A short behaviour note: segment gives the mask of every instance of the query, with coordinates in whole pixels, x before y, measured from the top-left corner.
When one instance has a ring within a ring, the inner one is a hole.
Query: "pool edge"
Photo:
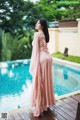
[[[65,60],[60,59],[58,58],[52,57],[53,61],[53,65],[54,63],[58,63],[59,65],[59,63],[63,65],[69,65],[80,68],[80,64],[78,63],[72,62]]]
[[[56,101],[58,101],[64,98],[67,98],[73,95],[80,94],[80,90],[73,92],[63,95],[59,96],[56,96],[56,93],[55,96]],[[13,110],[7,113],[10,115],[11,114],[14,114],[18,112],[23,112],[23,111],[31,109],[31,106],[29,105],[21,108],[15,109],[17,110]]]
[[[80,90],[73,92],[59,96],[56,96],[56,99],[57,101],[61,99],[69,97],[73,95],[80,94]]]

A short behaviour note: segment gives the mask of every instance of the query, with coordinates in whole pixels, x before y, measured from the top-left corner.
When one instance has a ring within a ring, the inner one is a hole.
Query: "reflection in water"
[[[14,66],[16,65],[12,64],[12,68],[16,67]]]
[[[77,73],[77,70],[75,73],[75,69],[74,69],[69,66],[68,66],[64,65],[66,66],[58,64],[54,64],[53,70],[54,76],[53,81],[54,79],[54,90],[56,94],[57,92],[57,95],[60,95],[58,96],[70,93],[75,91],[80,90],[80,71],[79,69]]]
[[[1,73],[2,75],[7,74],[8,71],[7,68],[1,68]]]
[[[10,70],[9,75],[10,78],[14,77],[14,72],[13,74],[12,70]]]
[[[63,70],[63,72],[64,80],[68,80],[68,69],[65,67]]]
[[[31,81],[27,79],[26,82],[26,84],[22,86],[22,92],[20,94],[10,95],[2,96],[2,98],[0,98],[0,109],[1,111],[0,112],[6,112],[19,108],[24,107],[28,105],[30,105],[31,99],[31,89],[32,85]]]
[[[5,64],[4,62],[0,64],[0,67],[3,68],[7,68],[8,66],[7,61]]]
[[[18,108],[24,107],[30,105],[31,97],[31,91],[32,81],[32,77],[29,72],[29,64],[26,64],[30,61],[28,60],[24,60],[23,62],[19,61],[20,62],[14,62],[13,60],[11,64],[11,62],[7,63],[8,62],[4,63],[0,63],[0,113],[2,112],[6,112],[17,109]]]

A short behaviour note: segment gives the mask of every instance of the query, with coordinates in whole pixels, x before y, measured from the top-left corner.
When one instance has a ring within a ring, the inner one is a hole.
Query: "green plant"
[[[32,38],[33,32],[27,31],[29,32],[25,31],[25,36],[24,37],[20,37],[19,35],[14,36],[9,33],[4,33],[3,31],[2,40],[2,54],[1,58],[2,56],[2,61],[12,60],[21,59],[30,58],[31,54],[32,47],[31,42],[32,44]]]
[[[68,57],[64,57],[62,53],[58,52],[51,54],[52,56],[58,58],[66,60],[73,62],[80,63],[80,57],[78,56],[69,55]]]

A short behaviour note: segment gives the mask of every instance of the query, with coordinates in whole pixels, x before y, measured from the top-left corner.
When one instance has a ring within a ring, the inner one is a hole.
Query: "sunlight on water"
[[[22,92],[19,94],[11,95],[7,95],[0,97],[0,109],[1,111],[0,112],[5,112],[13,110],[14,107],[14,110],[18,108],[19,107],[23,107],[29,105],[31,100],[31,96],[29,95],[31,95],[31,91],[32,85],[30,81],[28,80],[26,80],[26,84],[22,86]]]
[[[7,73],[8,72],[7,68],[2,68],[1,71],[2,76],[3,75]]]
[[[13,74],[12,70],[10,70],[9,74],[8,74],[10,78],[13,77],[14,77],[14,72]]]
[[[8,67],[8,64],[6,63],[1,63],[0,66],[1,68]]]

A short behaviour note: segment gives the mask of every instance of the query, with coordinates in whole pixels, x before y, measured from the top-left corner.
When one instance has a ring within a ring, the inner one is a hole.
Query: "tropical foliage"
[[[21,36],[21,33],[24,37],[24,30],[31,28],[33,28],[35,24],[36,19],[40,17],[41,17],[41,15],[39,7],[36,6],[33,2],[21,0],[0,0],[0,17],[1,15],[0,22],[0,26],[5,32],[9,32],[13,35],[16,35],[14,34],[19,33]]]
[[[40,8],[36,6],[35,5],[33,2],[20,0],[19,1],[17,0],[0,0],[0,18],[1,16],[0,23],[0,29],[1,27],[0,34],[0,61],[10,60],[19,59],[30,58],[31,56],[31,50],[32,48],[31,43],[33,38],[33,34],[32,30],[34,29],[36,20],[40,17],[41,17]]]
[[[51,21],[57,20],[57,21],[65,19],[73,19],[80,18],[80,0],[44,0],[39,0],[38,2],[34,3],[29,0],[0,0],[0,61],[10,60],[19,59],[30,58],[31,54],[32,47],[31,44],[33,38],[33,34],[32,30],[34,30],[35,24],[37,19],[41,18],[42,17],[46,18],[46,20],[50,22]]]
[[[30,34],[31,34],[34,32],[31,33],[31,31],[27,32],[25,32],[25,36],[24,37],[19,39],[20,36],[14,36],[9,33],[6,33],[2,32],[2,44],[1,59],[2,61],[11,60],[21,59],[30,58],[32,49],[31,42],[32,44],[32,39]]]
[[[50,21],[58,20],[69,19],[75,19],[80,17],[80,0],[41,0],[38,2],[36,3],[41,7],[43,14],[47,20],[48,19]]]

